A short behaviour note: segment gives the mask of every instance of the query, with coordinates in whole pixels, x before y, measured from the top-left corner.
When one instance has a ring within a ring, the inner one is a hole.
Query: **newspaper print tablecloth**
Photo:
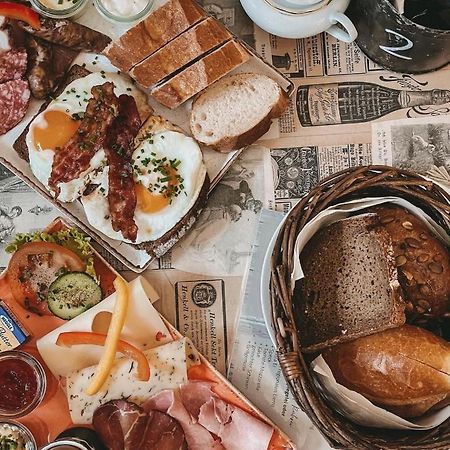
[[[366,58],[355,44],[345,44],[326,34],[299,40],[282,39],[269,35],[253,25],[236,0],[201,1],[207,9],[258,51],[268,61],[292,79],[296,87],[288,110],[263,139],[242,154],[212,194],[208,206],[192,232],[168,254],[156,262],[144,275],[159,290],[162,300],[158,306],[162,313],[185,334],[191,337],[197,346],[222,373],[227,373],[234,384],[288,434],[296,441],[299,450],[326,450],[330,447],[294,402],[281,373],[261,312],[258,293],[245,282],[262,208],[287,213],[304,194],[327,175],[349,167],[374,163],[387,164],[416,170],[433,176],[450,189],[450,97],[445,97],[450,89],[450,67],[428,74],[414,76],[390,73],[380,68]],[[5,169],[0,167],[0,250],[18,233],[41,229],[59,214],[54,208]],[[283,214],[264,212],[266,232],[273,233]],[[129,279],[135,277],[110,256],[104,256]],[[0,267],[7,265],[8,255],[0,251]],[[254,251],[263,251],[264,244]]]

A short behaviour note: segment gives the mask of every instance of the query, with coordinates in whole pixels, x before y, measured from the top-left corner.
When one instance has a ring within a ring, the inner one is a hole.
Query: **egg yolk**
[[[150,192],[145,186],[140,183],[136,183],[135,188],[137,200],[137,208],[141,211],[145,213],[154,213],[159,211],[169,205],[170,199],[170,195],[165,195],[163,194]],[[175,187],[178,183],[177,174],[176,170],[169,166],[166,166],[166,170],[170,176],[170,180],[168,182],[168,187],[169,191],[174,185]]]
[[[37,125],[34,127],[33,138],[35,148],[42,150],[57,150],[65,146],[75,134],[81,123],[81,121],[74,120],[71,116],[61,111],[56,110],[54,111],[48,111],[44,113],[43,117],[46,123],[42,126]]]

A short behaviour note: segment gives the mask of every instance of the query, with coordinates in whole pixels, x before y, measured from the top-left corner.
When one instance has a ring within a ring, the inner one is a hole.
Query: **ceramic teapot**
[[[240,0],[243,7],[247,14],[260,28],[274,35],[286,38],[302,38],[314,35],[325,31],[336,38],[345,42],[351,42],[356,39],[357,35],[356,29],[352,22],[344,13],[351,0]]]

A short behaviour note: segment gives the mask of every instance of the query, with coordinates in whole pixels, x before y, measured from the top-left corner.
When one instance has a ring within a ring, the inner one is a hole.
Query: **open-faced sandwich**
[[[195,140],[185,135],[181,130],[159,116],[153,116],[145,96],[126,78],[114,73],[91,73],[79,66],[73,66],[65,84],[54,100],[44,105],[15,144],[16,151],[29,161],[33,174],[58,201],[65,202],[81,201],[90,224],[108,237],[137,245],[152,255],[160,256],[178,240],[192,224],[199,213],[206,198],[209,182],[201,151]]]

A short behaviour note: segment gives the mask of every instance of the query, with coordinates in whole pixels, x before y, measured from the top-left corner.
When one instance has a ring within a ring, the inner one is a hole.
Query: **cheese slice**
[[[92,422],[93,413],[101,405],[111,400],[118,399],[125,399],[140,405],[144,403],[150,397],[166,389],[174,389],[188,381],[187,372],[192,365],[200,364],[199,355],[187,337],[164,345],[144,351],[150,365],[151,375],[149,381],[140,381],[136,379],[136,364],[133,360],[126,358],[121,358],[116,361],[113,367],[108,379],[96,395],[88,396],[86,390],[96,369],[95,365],[77,371],[67,376],[66,381],[67,398],[72,421],[76,424],[88,424]]]
[[[92,365],[99,362],[104,347],[90,345],[79,345],[68,348],[55,345],[60,333],[72,331],[93,331],[93,322],[99,314],[103,312],[112,313],[117,296],[115,292],[110,296],[89,310],[54,330],[37,341],[37,347],[42,358],[52,373],[57,377],[66,376],[70,373]],[[130,297],[125,323],[120,338],[141,349],[157,347],[172,341],[169,331],[149,299],[155,298],[154,289],[143,277],[139,277],[129,283]]]

